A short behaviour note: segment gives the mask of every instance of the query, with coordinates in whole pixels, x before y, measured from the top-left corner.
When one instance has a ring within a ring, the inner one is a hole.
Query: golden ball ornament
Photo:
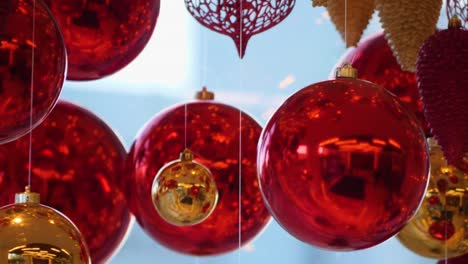
[[[412,251],[422,256],[437,259],[450,258],[460,256],[468,252],[468,174],[460,170],[453,166],[448,165],[441,149],[435,139],[429,138],[428,143],[430,150],[431,171],[430,182],[424,199],[419,209],[414,217],[409,223],[397,236],[401,243]]]
[[[185,226],[194,225],[202,222],[210,216],[216,206],[218,198],[218,191],[213,177],[208,168],[193,160],[193,154],[190,150],[186,149],[180,154],[180,159],[170,162],[160,169],[153,182],[152,191],[152,198],[155,208],[161,217],[166,221],[171,224],[179,226]]]
[[[0,255],[1,263],[8,259],[7,263],[49,263],[72,264],[91,264],[89,252],[82,236],[80,232],[74,224],[65,216],[54,209],[39,203],[39,194],[30,192],[29,187],[27,187],[25,192],[16,195],[15,204],[11,204],[0,208]]]

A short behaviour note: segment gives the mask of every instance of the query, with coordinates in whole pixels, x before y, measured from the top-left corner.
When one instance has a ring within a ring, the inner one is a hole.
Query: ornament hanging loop
[[[210,91],[204,86],[200,92],[199,90],[196,94],[196,99],[201,100],[214,100],[215,96],[215,94],[214,93]]]
[[[30,186],[29,185],[25,187],[25,192],[15,194],[15,203],[19,204],[24,203],[28,203],[39,204],[40,202],[40,194],[38,193],[31,192]]]
[[[184,162],[191,162],[193,159],[193,152],[187,148],[182,152],[181,152],[180,156],[180,160]]]
[[[451,28],[460,29],[462,26],[461,20],[459,19],[457,15],[453,15],[449,20],[448,27]]]
[[[336,78],[357,78],[358,72],[356,71],[358,70],[353,67],[352,66],[350,62],[344,62],[340,68],[339,66],[336,70],[335,74]]]

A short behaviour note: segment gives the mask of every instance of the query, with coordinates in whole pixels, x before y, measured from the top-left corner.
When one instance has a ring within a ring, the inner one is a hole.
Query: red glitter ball
[[[200,0],[184,0],[188,11],[200,24],[214,31],[231,37],[235,43],[239,56],[242,58],[245,54],[248,42],[253,35],[263,32],[275,26],[285,19],[291,12],[295,4],[295,0],[226,0],[222,1]]]
[[[431,196],[428,201],[429,201],[429,204],[432,205],[438,205],[440,201],[438,197],[436,196]]]
[[[377,85],[364,81],[348,78],[340,78],[336,80],[316,83],[301,90],[287,99],[272,117],[263,131],[259,145],[258,169],[262,192],[272,215],[290,234],[307,243],[323,248],[337,250],[352,250],[370,247],[380,243],[397,233],[410,219],[415,212],[425,192],[428,179],[429,163],[425,137],[415,117],[409,113],[396,97]]]
[[[239,227],[239,139],[240,111],[230,106],[210,101],[187,102],[187,146],[194,154],[194,159],[208,168],[212,173],[219,192],[218,203],[213,212],[204,222],[191,226],[177,226],[169,224],[161,218],[155,209],[151,197],[151,189],[154,177],[165,164],[178,158],[185,145],[184,105],[177,105],[158,114],[147,124],[135,141],[127,157],[126,176],[125,182],[131,182],[133,186],[127,194],[131,204],[131,208],[139,224],[154,240],[171,249],[182,253],[196,255],[210,255],[224,253],[237,249],[239,245],[239,232],[241,232],[242,244],[249,242],[269,223],[270,216],[262,201],[256,171],[256,149],[261,127],[250,117],[242,112],[242,144],[241,153],[242,157],[241,218],[241,231]]]
[[[426,41],[419,52],[419,58],[417,64],[417,76],[420,92],[424,106],[424,113],[434,135],[442,149],[444,155],[449,163],[456,166],[462,170],[468,171],[468,120],[467,116],[468,110],[468,78],[467,78],[468,66],[468,30],[456,28],[451,28],[437,32]]]
[[[52,15],[42,1],[36,1],[36,8],[33,14],[33,0],[1,0],[0,5],[0,115],[1,119],[0,126],[0,144],[12,141],[27,133],[42,122],[50,112],[58,99],[64,79],[66,67],[66,55],[64,42],[58,26]],[[33,104],[32,127],[30,125],[31,109],[31,84],[33,80]],[[35,33],[33,42],[33,19],[35,15]],[[34,51],[34,65],[32,61],[33,49]]]
[[[114,73],[127,65],[144,49],[154,30],[159,13],[160,5],[160,0],[121,0],[115,1],[93,0],[45,0],[57,19],[63,32],[68,54],[68,70],[67,79],[74,80],[92,80],[101,78]]]
[[[431,224],[430,228],[429,226],[429,231],[430,235],[436,239],[441,240],[447,240],[451,238],[455,232],[455,228],[452,223],[448,220],[440,220]]]
[[[124,196],[117,185],[117,181],[122,175],[126,152],[120,140],[106,124],[94,115],[81,107],[60,100],[47,119],[32,132],[32,191],[40,193],[42,203],[58,210],[70,218],[83,234],[88,245],[93,263],[106,263],[122,243],[129,227],[131,216]],[[0,146],[0,190],[0,204],[12,203],[15,193],[22,192],[27,184],[28,166],[29,137],[25,136],[13,142]]]
[[[468,263],[468,253],[459,257],[453,258],[446,260],[440,260],[436,263],[439,264],[464,264]]]
[[[349,50],[336,65],[341,66],[345,61],[352,62],[352,66],[357,69],[359,79],[366,80],[375,83],[395,94],[417,117],[426,135],[431,134],[424,117],[423,106],[419,94],[415,73],[402,70],[386,40],[383,33],[377,33],[365,39],[355,48]],[[331,79],[334,79],[335,72],[332,70]]]

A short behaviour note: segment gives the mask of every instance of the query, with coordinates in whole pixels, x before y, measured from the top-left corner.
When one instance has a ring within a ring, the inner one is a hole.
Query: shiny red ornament
[[[440,260],[436,263],[439,264],[464,264],[468,263],[468,253],[459,257],[449,259],[445,260]]]
[[[468,30],[464,30],[454,26],[438,32],[426,41],[420,51],[417,66],[417,77],[421,96],[424,107],[424,113],[434,135],[442,149],[446,158],[450,164],[456,166],[464,171],[468,171],[468,120],[467,116],[468,110]]]
[[[372,82],[388,90],[397,96],[417,117],[426,135],[431,134],[424,117],[423,106],[419,94],[415,73],[402,70],[386,40],[382,32],[373,35],[365,39],[355,48],[350,49],[340,60],[337,64],[337,67],[347,61],[352,62],[352,66],[358,71],[358,78]],[[332,74],[330,79],[334,79],[334,70]]]
[[[295,0],[221,0],[217,1],[205,0],[184,0],[186,7],[191,15],[202,25],[214,31],[231,37],[235,43],[240,58],[244,57],[248,42],[253,35],[261,33],[275,26],[285,19],[291,12],[295,4]]]
[[[68,71],[67,80],[95,80],[113,74],[126,66],[141,52],[148,42],[154,30],[159,14],[160,0],[119,0],[115,1],[105,0],[45,0],[57,19],[63,32],[68,54]]]
[[[372,83],[352,78],[337,78],[337,80],[316,83],[301,90],[287,99],[272,117],[264,129],[259,143],[258,170],[262,193],[270,212],[283,228],[298,239],[315,246],[327,249],[343,251],[367,248],[378,244],[394,235],[406,224],[415,212],[424,194],[427,185],[429,164],[425,138],[416,118],[407,111],[397,98],[386,90]]]
[[[194,160],[208,168],[214,177],[219,195],[217,204],[211,215],[201,223],[190,226],[178,226],[167,223],[157,212],[152,202],[151,191],[153,181],[159,170],[167,163],[178,158],[185,147],[185,104],[176,105],[156,115],[144,128],[133,144],[127,159],[126,174],[126,183],[131,182],[133,186],[127,197],[131,202],[131,209],[142,228],[157,242],[172,250],[191,255],[211,255],[229,252],[239,247],[239,231],[243,245],[253,239],[265,226],[270,221],[270,216],[262,200],[256,172],[256,149],[261,130],[260,125],[243,112],[240,120],[240,110],[227,105],[211,101],[196,101],[187,103],[187,147],[193,152]],[[241,155],[242,159],[241,172],[242,176],[239,180],[239,155],[240,121],[242,139]],[[241,180],[241,197],[239,197],[239,184]],[[241,219],[239,224],[239,207],[241,207]]]
[[[27,133],[42,122],[50,112],[58,99],[64,80],[67,61],[64,42],[58,25],[50,12],[41,0],[36,1],[35,13],[33,10],[33,0],[1,0],[0,5],[0,129],[0,144],[12,141]],[[31,109],[31,91],[33,87],[33,105],[32,126],[30,125]],[[33,18],[35,18],[35,29],[33,32]]]
[[[120,140],[105,123],[89,111],[68,102],[59,101],[49,117],[39,126],[33,130],[32,139],[32,186],[41,196],[42,203],[57,209],[69,217],[77,226],[84,236],[90,251],[93,263],[105,263],[120,246],[129,228],[131,217],[123,194],[117,185],[117,181],[122,175],[126,152]],[[10,204],[15,193],[21,191],[27,183],[28,171],[29,136],[25,136],[13,142],[0,146],[0,204]]]

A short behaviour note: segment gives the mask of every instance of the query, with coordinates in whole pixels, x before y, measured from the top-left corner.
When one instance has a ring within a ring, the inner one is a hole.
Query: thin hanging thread
[[[185,103],[184,108],[184,149],[187,149],[187,113],[188,115],[187,107],[188,109],[187,103]]]
[[[31,67],[31,75],[30,98],[30,115],[29,126],[30,130],[29,135],[29,153],[28,160],[29,158],[28,182],[28,186],[30,187],[31,186],[32,164],[32,138],[33,130],[32,132],[33,120],[33,113],[34,91],[34,79],[35,57],[35,48],[36,42],[35,44],[36,13],[36,0],[33,0],[33,7],[32,30],[32,46],[31,44],[32,49],[31,60],[32,58]]]
[[[239,209],[238,222],[239,220],[238,229],[238,264],[242,263],[241,262],[242,232],[241,234],[242,227],[242,221],[241,217],[242,205],[242,198],[241,200],[242,192],[242,112],[243,111],[239,110],[239,165],[238,186],[239,184],[238,193],[238,197],[239,195],[238,202]],[[240,29],[239,36],[241,52],[243,49],[243,33],[242,35],[243,29],[243,1],[240,1],[240,18],[239,29]],[[242,91],[242,84],[243,86],[242,77],[242,59],[239,63],[239,80],[240,88]]]
[[[208,69],[207,64],[208,57],[207,48],[207,38],[206,34],[205,29],[202,29],[202,48],[203,52],[202,63],[202,85],[200,86],[205,86],[206,84],[207,78],[208,72],[207,74]]]

